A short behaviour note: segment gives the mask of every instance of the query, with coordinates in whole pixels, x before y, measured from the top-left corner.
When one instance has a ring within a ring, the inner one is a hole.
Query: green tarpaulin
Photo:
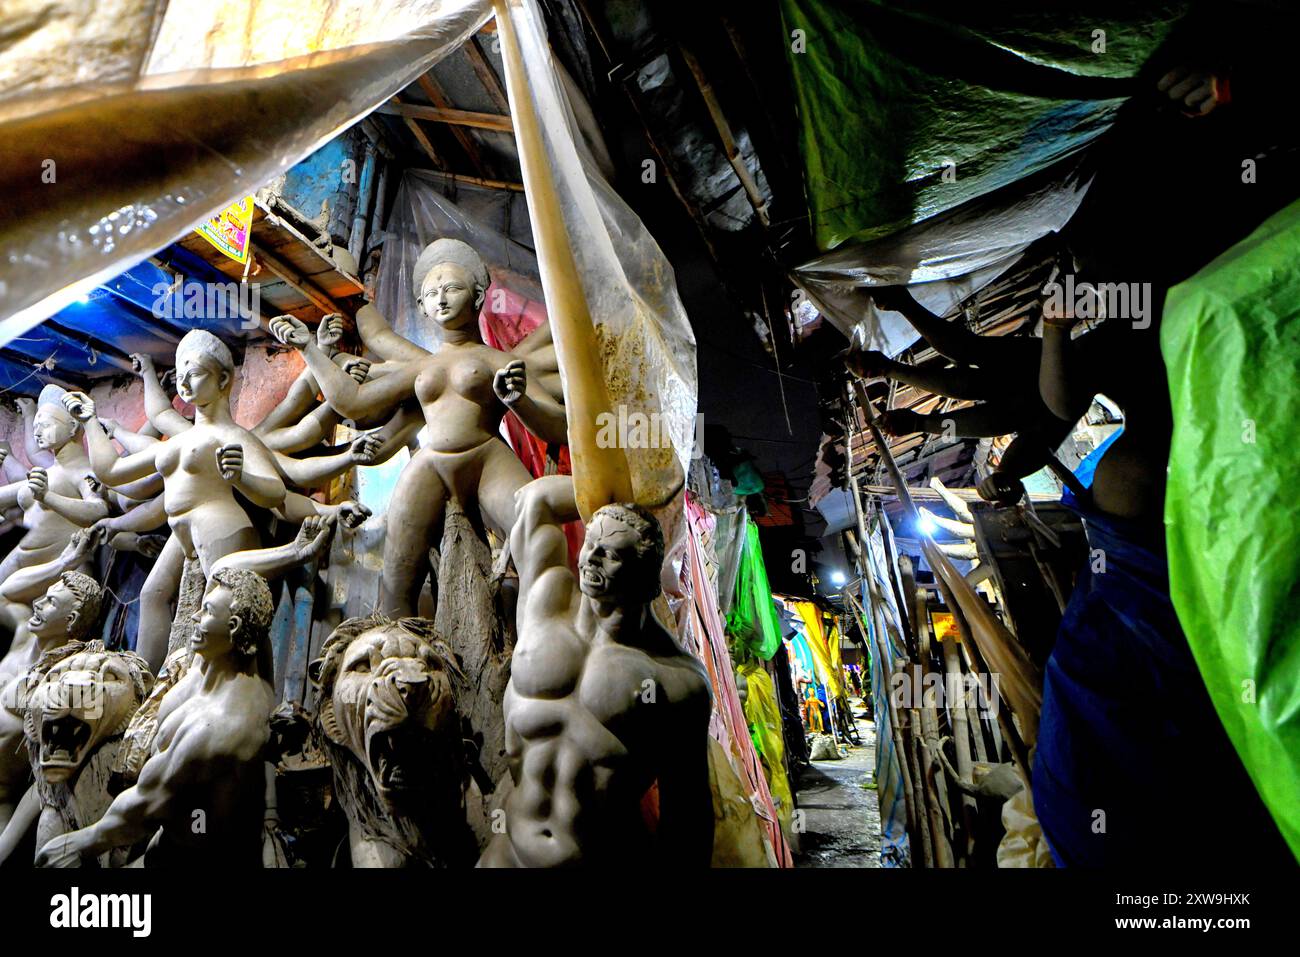
[[[1254,782],[1298,858],[1300,852],[1300,525],[1296,520],[1300,446],[1300,203],[1280,212],[1168,295],[1161,334],[1176,422],[1171,449],[1165,514],[1172,599],[1219,715]]]
[[[747,517],[744,543],[742,547],[736,580],[732,608],[727,612],[726,632],[761,660],[770,660],[780,646],[781,632],[775,609],[761,549],[757,525]]]
[[[781,0],[815,242],[821,250],[880,237],[1030,175],[1079,150],[1106,129],[1133,85],[1130,81],[1185,11],[1185,3],[1009,4],[954,3],[949,0]]]

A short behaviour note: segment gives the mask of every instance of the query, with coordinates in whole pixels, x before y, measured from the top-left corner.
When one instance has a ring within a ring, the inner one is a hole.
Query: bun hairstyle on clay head
[[[200,361],[206,360],[210,366],[215,365],[216,370],[227,373],[232,381],[236,370],[233,356],[228,346],[212,333],[201,329],[193,329],[183,336],[176,348],[176,365],[178,369],[188,358]]]
[[[476,290],[475,301],[480,302],[490,283],[490,275],[482,259],[474,248],[461,240],[449,238],[440,238],[426,246],[416,261],[412,276],[414,297],[418,300],[421,296],[424,282],[429,273],[437,264],[450,263],[460,266],[469,274]]]
[[[63,397],[68,394],[67,390],[57,385],[47,384],[42,388],[37,401],[37,408],[48,408],[75,425],[79,428],[81,424],[66,408],[63,404]]]

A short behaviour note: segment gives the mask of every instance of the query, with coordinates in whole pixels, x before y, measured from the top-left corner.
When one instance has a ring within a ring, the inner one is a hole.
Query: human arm
[[[495,374],[493,382],[494,393],[520,420],[527,429],[543,441],[559,443],[567,443],[567,420],[564,408],[547,394],[538,383],[530,380],[524,359],[514,358]]]
[[[997,359],[997,344],[970,331],[960,322],[945,320],[918,303],[907,286],[887,286],[871,290],[872,300],[878,309],[901,313],[919,334],[940,354],[957,363],[984,366]]]
[[[86,482],[81,483],[81,497],[75,499],[49,490],[47,471],[42,468],[34,468],[28,474],[27,489],[33,499],[76,525],[84,528],[91,525],[108,514],[109,506],[102,496],[91,489]]]
[[[328,403],[345,418],[358,419],[392,410],[412,394],[419,367],[417,362],[405,363],[380,378],[360,383],[333,363],[312,339],[306,325],[292,316],[281,316],[272,320],[270,326],[272,333],[282,342],[299,349],[303,354],[309,368],[316,377]]]
[[[192,423],[173,407],[171,399],[163,388],[151,357],[140,352],[130,356],[133,368],[142,381],[144,390],[144,406],[149,422],[164,435],[176,436],[192,427]]]

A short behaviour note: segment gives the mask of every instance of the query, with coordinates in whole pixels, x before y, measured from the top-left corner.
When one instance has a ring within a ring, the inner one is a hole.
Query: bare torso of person
[[[1126,519],[1144,522],[1162,521],[1167,463],[1173,423],[1164,366],[1158,344],[1158,324],[1142,331],[1124,328],[1117,322],[1106,324],[1083,337],[1082,365],[1095,379],[1096,390],[1111,398],[1124,412],[1125,423],[1122,435],[1108,448],[1098,464],[1091,489],[1093,504],[1101,511]]]
[[[222,478],[217,463],[217,450],[223,445],[238,443],[245,447],[258,440],[248,431],[238,426],[205,424],[195,426],[159,445],[156,452],[156,467],[164,479],[164,503],[170,525],[188,558],[200,557],[206,543],[196,538],[196,531],[201,525],[220,530],[222,538],[235,538],[242,532],[253,533],[253,522],[233,494],[233,486]]]
[[[24,510],[24,524],[28,530],[19,543],[18,548],[30,551],[63,549],[79,526],[37,501],[25,489],[19,493],[19,504]],[[81,499],[85,479],[92,474],[88,458],[81,457],[72,465],[57,462],[45,469],[48,482],[48,491],[72,499]]]
[[[256,675],[240,675],[222,683],[216,690],[205,694],[202,690],[202,669],[196,664],[164,698],[159,710],[155,753],[160,756],[193,734],[209,738],[202,750],[211,766],[189,776],[194,782],[189,791],[182,788],[168,795],[168,816],[162,825],[161,841],[189,855],[198,852],[209,858],[246,859],[255,865],[260,860],[261,824],[264,812],[266,780],[261,751],[269,738],[269,715],[274,705],[271,687]]]
[[[513,655],[511,680],[504,701],[507,747],[516,786],[508,801],[509,842],[519,863],[525,866],[557,867],[619,857],[627,862],[651,842],[642,814],[641,799],[658,777],[665,755],[700,742],[682,742],[675,714],[708,699],[707,679],[694,659],[677,650],[665,632],[666,654],[653,654],[599,635],[592,643],[581,637],[571,623],[551,619],[523,633]],[[699,729],[688,721],[680,722],[698,735]]]
[[[440,452],[461,452],[478,446],[496,436],[506,409],[493,392],[494,375],[511,360],[512,356],[480,343],[455,344],[447,343],[436,353],[424,359],[414,384],[415,393],[424,412],[429,435],[428,449]]]

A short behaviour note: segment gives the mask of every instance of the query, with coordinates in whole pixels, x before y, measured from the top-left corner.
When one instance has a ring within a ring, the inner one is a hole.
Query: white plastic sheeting
[[[5,45],[0,46],[0,189],[0,344],[11,340],[95,286],[155,252],[238,198],[249,195],[402,89],[480,28],[492,13],[488,0],[14,0],[4,10]]]
[[[1033,242],[1062,229],[1075,212],[1088,186],[1077,176],[1077,160],[1013,189],[1002,190],[876,241],[835,250],[794,268],[791,278],[836,328],[862,347],[896,355],[916,341],[917,335],[902,314],[876,309],[870,295],[873,286],[909,285],[916,300],[936,315],[947,315],[962,301],[1010,269]]]

